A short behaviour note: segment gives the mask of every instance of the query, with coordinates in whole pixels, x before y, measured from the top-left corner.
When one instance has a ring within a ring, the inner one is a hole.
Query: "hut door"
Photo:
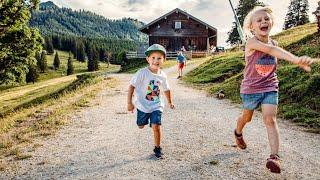
[[[182,38],[180,37],[175,37],[174,40],[174,46],[173,50],[175,51],[179,51],[181,49],[182,45]]]

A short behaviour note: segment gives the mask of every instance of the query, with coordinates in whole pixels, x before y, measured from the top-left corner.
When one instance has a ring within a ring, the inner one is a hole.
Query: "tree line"
[[[54,34],[71,36],[88,37],[99,38],[122,39],[128,39],[136,41],[147,41],[147,36],[140,32],[138,29],[144,25],[144,24],[136,19],[128,18],[124,18],[116,20],[112,20],[96,14],[92,12],[83,10],[73,10],[69,8],[60,8],[50,1],[40,4],[39,10],[32,10],[32,17],[30,23],[31,27],[35,27],[39,28],[42,35],[47,36]]]
[[[45,36],[45,41],[44,48],[47,50],[48,54],[53,54],[54,50],[55,49],[63,51],[68,51],[72,52],[73,58],[74,58],[81,62],[85,62],[86,60],[90,59],[93,54],[92,52],[97,52],[97,58],[101,61],[117,64],[121,64],[121,59],[117,58],[119,54],[124,51],[128,51],[135,50],[140,43],[135,41],[129,40],[112,39],[100,38],[85,38],[73,36],[55,35]]]

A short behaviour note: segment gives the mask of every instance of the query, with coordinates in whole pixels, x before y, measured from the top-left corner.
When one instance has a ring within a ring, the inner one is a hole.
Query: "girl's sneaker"
[[[270,158],[267,159],[266,167],[273,173],[281,173],[280,164],[280,157],[276,154],[272,155],[274,154],[270,155]]]
[[[237,134],[236,130],[234,130],[235,137],[237,146],[241,149],[246,149],[247,146],[243,138],[242,134]]]
[[[163,155],[162,150],[162,148],[160,147],[155,147],[153,151],[154,151],[156,158],[160,159],[164,158],[161,156]]]

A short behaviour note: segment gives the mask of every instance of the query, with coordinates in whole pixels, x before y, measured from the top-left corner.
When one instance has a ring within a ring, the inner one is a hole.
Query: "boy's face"
[[[164,54],[160,52],[156,51],[152,52],[151,52],[149,56],[146,58],[148,63],[149,63],[150,68],[154,70],[159,70],[163,63],[165,59],[164,56]]]
[[[273,24],[272,19],[270,14],[264,11],[259,11],[254,14],[255,15],[252,19],[251,29],[252,29],[255,35],[264,36],[269,36],[269,34]]]

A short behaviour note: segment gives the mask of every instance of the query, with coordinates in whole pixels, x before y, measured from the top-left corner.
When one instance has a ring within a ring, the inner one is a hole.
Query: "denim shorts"
[[[143,126],[149,124],[149,118],[150,120],[150,128],[152,124],[162,125],[161,124],[161,122],[162,112],[158,110],[156,111],[150,112],[152,113],[147,113],[143,112],[138,109],[137,110],[137,125],[139,126]]]
[[[251,94],[240,94],[243,103],[243,107],[244,109],[253,110],[257,109],[261,104],[265,104],[278,105],[278,92],[274,91],[270,91],[272,92],[257,93]]]

